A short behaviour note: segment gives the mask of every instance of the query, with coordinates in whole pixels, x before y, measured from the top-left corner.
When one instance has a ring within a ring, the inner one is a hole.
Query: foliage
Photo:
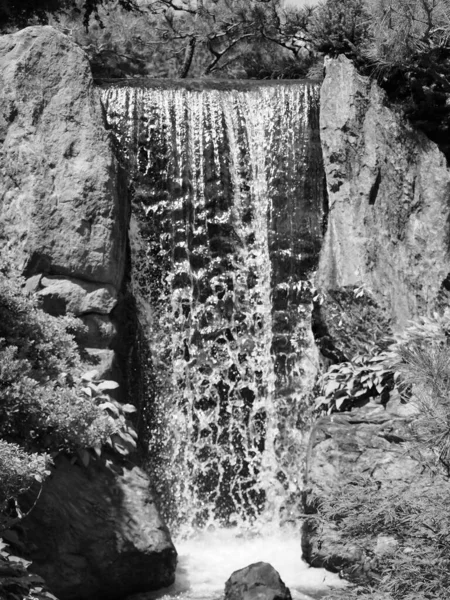
[[[441,410],[446,394],[450,396],[450,389],[447,385],[446,374],[450,367],[450,356],[448,348],[450,341],[450,311],[440,315],[436,313],[430,317],[421,317],[411,323],[402,331],[393,333],[380,343],[378,347],[387,349],[377,352],[375,345],[372,352],[362,355],[358,355],[351,360],[332,365],[320,378],[318,384],[320,393],[316,400],[316,409],[329,412],[348,410],[373,397],[380,396],[380,401],[385,404],[393,392],[408,402],[413,394],[415,404],[428,415],[426,419],[436,418],[436,430],[433,434],[435,440],[442,438],[446,430]],[[431,395],[423,393],[425,388],[431,390]],[[450,466],[450,440],[448,458]],[[441,423],[442,431],[437,425]],[[445,457],[447,451],[442,450]]]
[[[428,600],[448,597],[450,590],[450,411],[450,350],[449,337],[450,315],[446,314],[423,317],[396,336],[385,356],[385,363],[398,374],[398,386],[403,394],[407,393],[416,412],[411,425],[411,438],[404,446],[404,451],[419,461],[415,481],[406,483],[400,479],[387,483],[370,476],[350,477],[339,482],[329,497],[320,499],[318,511],[320,518],[332,522],[342,543],[349,543],[360,550],[361,560],[354,570],[361,585],[356,590],[346,590],[342,597],[349,600],[376,598],[383,600]],[[393,541],[393,551],[383,554],[376,549],[379,538],[387,538]],[[335,592],[332,600],[340,598],[340,594]]]
[[[348,542],[360,549],[363,558],[357,568],[363,573],[364,585],[357,591],[350,593],[347,589],[344,598],[355,598],[368,599],[373,597],[370,587],[375,588],[379,595],[397,600],[424,600],[449,597],[450,588],[450,486],[438,476],[432,477],[428,472],[417,477],[416,482],[406,484],[399,480],[388,487],[381,486],[379,481],[367,476],[342,481],[334,490],[333,497],[322,501],[319,511],[322,518],[333,521],[343,542]],[[379,556],[375,548],[379,537],[394,538],[396,547],[391,554]]]
[[[0,507],[4,507],[8,501],[18,496],[29,489],[36,481],[42,482],[49,473],[48,469],[50,462],[50,457],[45,454],[30,454],[26,452],[16,444],[10,443],[0,440]]]
[[[139,13],[119,9],[110,12],[106,6],[98,9],[99,23],[91,20],[89,30],[85,29],[77,11],[67,11],[51,23],[67,32],[88,53],[95,78],[111,78],[136,76],[159,77],[196,77],[207,75],[234,77],[253,77],[262,78],[270,76],[281,78],[305,75],[313,59],[303,47],[293,40],[292,21],[287,21],[284,9],[280,0],[219,0],[215,2],[199,3],[195,9],[192,4],[166,0],[150,0],[141,4]]]
[[[0,539],[0,571],[2,575],[0,579],[0,597],[3,600],[57,600],[55,596],[46,589],[44,580],[40,576],[26,571],[31,562],[16,555],[15,552],[4,540]],[[4,537],[11,537],[11,531],[9,535]]]
[[[130,414],[136,412],[136,406],[129,404],[122,404],[110,396],[107,392],[117,388],[118,384],[113,381],[95,379],[96,372],[93,371],[83,374],[85,385],[82,389],[83,394],[94,402],[96,406],[110,416],[114,421],[115,429],[107,439],[106,444],[121,455],[126,455],[136,451],[136,446],[137,434],[132,424],[128,418]],[[89,453],[85,450],[80,453],[83,464],[87,465],[89,461]],[[101,452],[101,448],[97,447],[93,449],[98,456]]]
[[[367,289],[361,285],[355,288],[351,287],[343,287],[335,290],[321,291],[317,292],[313,310],[314,333],[322,354],[335,361],[348,361],[359,355],[374,355],[387,348],[387,337],[391,330],[391,322],[385,311],[380,307]]]
[[[394,374],[392,369],[384,366],[385,354],[375,356],[357,356],[351,361],[332,365],[328,370],[319,380],[319,384],[322,394],[316,398],[316,409],[326,409],[328,413],[348,410],[364,402],[373,397],[381,396],[382,401],[386,401],[393,386],[393,380]]]
[[[41,482],[49,472],[50,457],[60,452],[70,453],[87,466],[90,456],[89,449],[98,456],[104,443],[123,456],[136,449],[136,434],[127,417],[136,409],[130,405],[122,405],[110,397],[110,392],[119,386],[115,381],[95,380],[96,372],[82,374],[84,367],[72,334],[78,327],[75,317],[54,317],[44,313],[35,298],[24,295],[21,280],[10,266],[3,263],[0,268],[0,309],[2,316],[0,324],[0,434],[0,511],[5,503],[30,488],[35,481]]]
[[[365,0],[328,0],[320,5],[313,13],[307,27],[310,39],[318,51],[333,56],[344,54],[354,59],[359,58],[360,48],[365,46],[369,35],[370,27],[369,14],[367,10]]]
[[[82,366],[77,346],[68,330],[73,328],[73,318],[56,318],[44,313],[33,298],[27,298],[23,295],[19,281],[8,268],[4,266],[4,271],[0,276],[0,309],[2,316],[0,324],[0,389],[2,396],[0,411],[0,436],[9,441],[19,442],[31,451],[37,447],[49,450],[71,450],[82,447],[101,445],[115,428],[110,418],[94,405],[80,397],[74,382],[80,376]]]
[[[49,20],[49,15],[54,14],[58,15],[67,10],[71,9],[77,11],[82,17],[84,25],[87,26],[92,15],[98,22],[100,19],[98,13],[99,6],[106,4],[111,6],[114,9],[119,6],[126,10],[133,11],[137,11],[138,7],[134,0],[20,0],[0,0],[0,31],[18,27],[21,28],[35,24],[47,24]]]

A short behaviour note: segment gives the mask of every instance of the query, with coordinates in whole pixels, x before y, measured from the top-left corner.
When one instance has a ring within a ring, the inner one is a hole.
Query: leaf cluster
[[[350,476],[339,481],[328,497],[321,498],[318,504],[319,516],[334,525],[339,539],[358,548],[361,559],[354,567],[355,580],[361,584],[357,589],[333,593],[333,600],[340,598],[367,600],[377,598],[381,600],[429,600],[448,597],[450,592],[450,487],[448,478],[450,473],[450,319],[448,312],[420,318],[404,331],[395,335],[388,352],[385,353],[385,362],[398,376],[397,384],[401,393],[408,396],[415,409],[415,415],[410,427],[410,440],[404,444],[403,451],[417,460],[417,475],[413,481],[393,480],[386,481],[366,475]],[[393,550],[387,554],[379,551],[379,538],[393,540]]]
[[[371,398],[380,396],[380,400],[384,405],[394,393],[405,402],[412,402],[430,417],[435,414],[436,428],[431,437],[435,439],[447,439],[445,434],[447,426],[442,411],[446,396],[450,397],[450,311],[440,314],[436,313],[432,316],[423,316],[412,322],[402,331],[392,333],[381,341],[378,347],[387,349],[377,352],[375,345],[370,353],[356,356],[351,360],[332,365],[318,380],[319,395],[316,399],[316,409],[329,412],[348,410]],[[443,457],[450,462],[450,440],[449,449],[441,452]]]
[[[85,464],[89,448],[98,455],[105,444],[122,455],[132,452],[136,446],[136,434],[127,417],[136,409],[130,405],[123,405],[111,398],[109,392],[118,387],[116,381],[94,381],[96,372],[82,374],[84,369],[72,332],[78,328],[74,317],[54,317],[42,312],[35,298],[23,294],[22,281],[7,264],[3,264],[0,269],[0,374],[0,505],[29,488],[34,481],[42,481],[47,474],[50,457],[62,451],[71,454]]]
[[[359,355],[374,355],[386,349],[388,344],[387,337],[391,331],[391,321],[385,310],[380,307],[370,293],[363,285],[356,287],[344,287],[334,290],[316,290],[313,312],[313,330],[316,341],[323,355],[334,361],[348,361]]]
[[[316,398],[315,407],[319,410],[326,410],[328,414],[332,412],[349,410],[374,397],[381,396],[381,401],[386,402],[394,383],[394,374],[393,369],[385,366],[386,354],[380,354],[376,356],[357,356],[351,361],[341,363],[331,366],[328,370],[318,381],[321,395]]]

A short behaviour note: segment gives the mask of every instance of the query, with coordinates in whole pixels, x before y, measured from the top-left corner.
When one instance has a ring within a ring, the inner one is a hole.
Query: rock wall
[[[449,222],[450,174],[444,156],[435,145],[410,127],[395,110],[387,105],[384,93],[375,82],[359,75],[350,61],[342,56],[326,62],[326,74],[321,93],[321,109],[320,126],[329,201],[328,227],[323,246],[317,280],[319,285],[326,289],[363,284],[371,290],[380,304],[391,311],[395,321],[401,325],[407,320],[430,309],[437,294],[450,272],[449,239]]]
[[[82,341],[87,348],[93,366],[97,367],[101,376],[111,375],[114,359],[112,349],[116,332],[110,316],[116,304],[123,278],[126,256],[128,210],[125,178],[121,175],[105,125],[103,110],[93,83],[88,60],[84,52],[68,38],[51,27],[29,27],[15,34],[0,37],[0,253],[9,256],[29,279],[27,290],[42,296],[44,309],[56,316],[74,311],[87,326],[87,334]]]
[[[114,322],[125,317],[117,313],[127,254],[128,205],[126,183],[114,155],[98,94],[94,88],[89,64],[84,52],[65,36],[50,27],[30,27],[15,34],[0,37],[0,254],[16,264],[27,277],[26,291],[40,297],[44,310],[54,315],[75,314],[86,326],[80,342],[101,379],[113,369],[114,347],[125,346]],[[113,457],[91,461],[87,468],[72,464],[59,456],[54,472],[45,483],[38,503],[20,527],[23,545],[33,562],[31,569],[43,576],[50,589],[62,600],[118,599],[136,591],[146,591],[173,583],[177,553],[155,507],[150,482],[142,471]]]
[[[27,275],[42,273],[67,276],[98,283],[120,286],[124,271],[126,234],[126,204],[123,200],[117,164],[113,155],[108,133],[105,129],[101,106],[94,88],[88,60],[83,51],[66,37],[50,27],[29,27],[15,34],[0,37],[0,218],[2,225],[2,243],[13,250],[17,261]]]
[[[305,484],[303,495],[304,509],[307,514],[314,514],[321,498],[332,497],[336,484],[349,477],[368,475],[378,482],[381,487],[389,489],[395,481],[413,482],[421,469],[417,462],[405,453],[402,443],[410,439],[409,423],[412,417],[405,409],[399,412],[395,407],[384,408],[374,404],[350,412],[331,415],[320,418],[313,427],[310,438],[307,457]],[[323,567],[336,572],[343,571],[347,578],[357,580],[366,558],[355,546],[343,542],[333,523],[311,517],[304,521],[302,527],[302,549],[303,557],[312,567]],[[367,549],[367,554],[374,554],[376,546]]]

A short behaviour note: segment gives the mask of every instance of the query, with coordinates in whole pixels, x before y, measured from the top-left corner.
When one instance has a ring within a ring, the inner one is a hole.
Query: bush
[[[29,454],[17,445],[0,440],[0,509],[4,509],[8,501],[18,496],[29,489],[36,481],[42,482],[49,473],[50,457],[45,454]]]
[[[318,51],[333,56],[344,54],[354,59],[359,59],[361,54],[361,48],[365,46],[369,38],[370,26],[370,20],[364,0],[329,0],[319,5],[312,15],[308,28],[310,36]]]
[[[378,343],[378,349],[387,348],[377,352],[377,344],[370,345],[372,352],[356,356],[351,360],[332,365],[321,377],[318,382],[319,395],[316,399],[316,409],[330,413],[336,411],[346,411],[373,397],[380,396],[381,403],[386,404],[393,392],[405,402],[410,401],[413,394],[413,402],[421,412],[426,413],[442,423],[441,407],[445,404],[444,398],[450,391],[446,376],[450,363],[450,311],[440,315],[436,313],[431,317],[421,317],[407,326],[404,331],[388,335]],[[449,465],[450,463],[450,441],[449,443]],[[436,436],[439,431],[436,424]]]
[[[362,587],[351,594],[346,590],[345,598],[373,598],[370,588],[394,600],[426,600],[447,598],[450,592],[450,488],[448,480],[444,480],[439,476],[431,476],[428,472],[418,476],[413,485],[398,481],[389,488],[381,487],[379,482],[367,476],[342,482],[334,491],[333,497],[322,501],[319,511],[321,517],[333,521],[343,542],[348,542],[360,549],[363,558],[357,567]],[[382,537],[393,541],[391,553],[382,555],[377,553],[377,543]]]
[[[354,477],[340,482],[329,497],[320,500],[318,510],[320,518],[331,521],[344,545],[347,541],[359,549],[362,557],[354,569],[361,587],[341,594],[335,592],[331,598],[395,600],[428,600],[448,597],[450,593],[450,393],[450,318],[448,312],[441,316],[423,317],[396,336],[384,358],[384,365],[396,373],[398,390],[415,408],[416,414],[411,426],[411,438],[404,446],[404,450],[418,460],[417,476],[415,482],[406,484],[399,480],[387,487],[372,477]],[[387,538],[393,541],[392,552],[382,554],[376,550],[380,538]]]
[[[7,264],[0,265],[0,310],[2,317],[0,324],[0,505],[28,489],[35,480],[42,481],[47,474],[50,457],[59,452],[68,452],[87,464],[89,457],[88,449],[93,449],[98,454],[105,443],[121,454],[127,454],[136,448],[136,435],[126,416],[136,409],[129,405],[123,405],[111,399],[108,392],[118,386],[115,382],[93,381],[90,373],[83,375],[83,365],[72,333],[79,327],[74,317],[53,317],[44,313],[34,298],[25,296],[22,289],[22,281]]]
[[[362,286],[356,287],[344,287],[334,290],[318,291],[315,297],[313,316],[313,331],[319,347],[322,353],[334,361],[338,360],[339,362],[351,360],[359,355],[374,355],[387,348],[388,344],[388,336],[391,332],[391,322],[385,310],[380,307],[367,289]]]

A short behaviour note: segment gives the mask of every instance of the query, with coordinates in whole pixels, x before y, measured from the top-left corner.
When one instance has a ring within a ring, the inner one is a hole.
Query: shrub
[[[331,495],[319,501],[318,513],[321,518],[332,522],[340,539],[359,548],[362,558],[354,570],[361,585],[356,589],[333,593],[333,600],[340,598],[367,600],[376,598],[382,600],[428,600],[448,597],[450,592],[450,420],[450,346],[449,342],[450,320],[448,313],[431,317],[423,317],[396,336],[384,358],[385,363],[397,376],[397,386],[417,411],[411,426],[411,438],[404,446],[404,450],[418,460],[417,476],[413,483],[407,484],[400,480],[392,482],[389,487],[369,476],[351,477],[337,484]],[[377,550],[377,541],[385,536],[394,541],[393,552],[381,555]]]
[[[377,356],[358,356],[350,361],[331,366],[328,370],[319,380],[319,387],[322,394],[316,398],[316,408],[321,410],[325,409],[328,413],[349,410],[353,407],[373,397],[381,396],[382,401],[387,402],[391,390],[394,384],[394,374],[393,370],[385,366],[385,353]]]
[[[443,436],[443,418],[441,412],[445,396],[450,393],[449,379],[448,375],[450,360],[450,311],[440,315],[436,313],[431,317],[421,317],[407,326],[404,331],[393,333],[378,344],[378,348],[387,348],[383,351],[376,353],[376,345],[372,345],[372,353],[358,355],[351,360],[332,365],[318,380],[319,395],[316,399],[316,409],[330,413],[338,410],[345,411],[373,397],[381,396],[380,401],[385,404],[394,390],[405,401],[410,401],[412,393],[414,397],[413,403],[425,414],[434,415],[436,422],[436,436],[440,430]],[[441,428],[437,429],[437,422],[441,422]],[[449,443],[449,465],[450,463],[450,441]]]
[[[328,0],[318,6],[312,15],[308,28],[310,36],[318,51],[333,56],[344,54],[352,58],[359,59],[361,51],[369,39],[370,21],[364,0]]]
[[[322,501],[319,511],[322,518],[333,521],[343,542],[348,542],[360,549],[363,558],[357,568],[363,574],[358,577],[365,580],[361,588],[350,593],[346,591],[345,598],[373,598],[374,588],[379,595],[396,600],[428,600],[448,597],[450,590],[450,485],[439,476],[431,476],[428,472],[418,476],[413,485],[398,481],[388,488],[382,487],[379,482],[367,476],[342,482],[334,491],[333,497]],[[392,554],[378,555],[376,548],[380,536],[395,540]]]
[[[49,473],[48,469],[50,462],[50,457],[45,454],[29,454],[17,445],[0,440],[0,509],[3,509],[8,501],[18,496],[29,489],[36,481],[42,482]]]
[[[391,322],[385,310],[379,306],[369,291],[362,285],[355,287],[345,287],[325,292],[320,290],[316,292],[313,315],[313,325],[315,338],[323,354],[334,360],[342,361],[350,360],[359,355],[374,355],[387,348],[389,343],[388,336],[391,332]]]
[[[109,391],[117,387],[115,382],[93,380],[93,373],[82,374],[83,365],[78,348],[71,333],[79,327],[73,317],[53,317],[44,313],[34,298],[25,296],[21,287],[22,281],[6,263],[0,267],[0,310],[2,317],[0,324],[0,511],[2,503],[28,489],[35,480],[42,481],[48,471],[49,458],[59,452],[71,453],[86,465],[89,460],[89,448],[99,454],[103,445],[108,444],[120,454],[127,454],[136,448],[135,432],[127,417],[135,409],[130,405],[122,405],[109,397]]]

